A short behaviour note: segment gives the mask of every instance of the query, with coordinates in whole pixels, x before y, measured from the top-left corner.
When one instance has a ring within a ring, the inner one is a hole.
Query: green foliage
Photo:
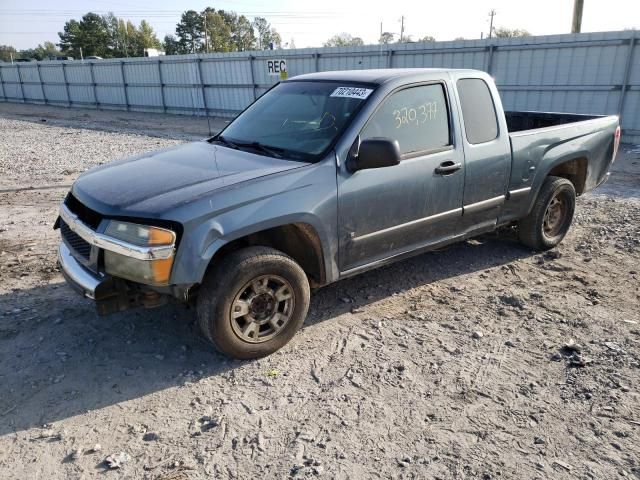
[[[166,35],[162,43],[166,55],[176,55],[180,53],[180,47],[178,42],[176,38],[172,35]]]
[[[325,47],[350,46],[359,46],[364,45],[362,38],[358,37],[353,37],[347,33],[340,33],[342,34],[337,34],[327,40],[324,44]]]
[[[73,20],[68,21],[64,27],[64,32],[59,32],[61,50],[66,54],[77,58],[81,58],[80,48],[84,56],[96,56],[107,57],[111,56],[111,38],[107,22],[105,18],[95,13],[89,12],[83,16],[80,22]]]
[[[253,26],[257,33],[257,48],[264,50],[270,49],[270,46],[273,42],[274,49],[278,49],[282,47],[282,40],[280,35],[268,22],[264,17],[256,17],[253,22]]]
[[[201,12],[190,10],[183,12],[177,25],[175,35],[167,35],[161,43],[150,25],[145,19],[137,26],[128,20],[116,17],[112,12],[103,16],[90,12],[86,14],[79,20],[72,19],[64,23],[63,31],[59,32],[59,51],[53,43],[48,42],[35,48],[18,53],[10,46],[0,46],[0,58],[10,60],[11,56],[18,57],[33,58],[38,60],[60,55],[69,56],[79,59],[83,56],[98,56],[104,58],[134,57],[143,56],[146,48],[164,49],[167,55],[206,52],[227,52],[251,50],[256,48],[267,49],[271,44],[280,49],[282,45],[281,35],[263,18],[257,17],[253,23],[245,16],[232,11],[218,10],[208,7]]]
[[[531,36],[531,33],[526,30],[522,29],[510,29],[503,27],[499,27],[494,29],[493,36],[500,38],[526,37]]]
[[[80,22],[73,20],[66,22],[63,32],[59,33],[62,52],[75,58],[81,58],[80,48],[84,57],[94,55],[104,58],[138,56],[143,56],[145,48],[160,48],[161,44],[152,28],[146,21],[142,20],[138,28],[131,21],[118,18],[111,13],[102,16],[92,13],[87,13]]]
[[[0,45],[0,60],[2,60],[6,62],[10,62],[12,58],[15,59],[17,55],[17,51],[14,47],[7,45]]]
[[[179,53],[195,53],[202,50],[202,41],[204,37],[204,25],[202,16],[197,12],[193,10],[188,10],[183,13],[180,21],[176,27],[176,35],[178,39]]]
[[[424,37],[420,39],[420,42],[436,42],[436,41],[435,37],[427,35],[427,36]]]
[[[204,47],[204,51],[215,52],[228,52],[233,51],[232,32],[231,25],[228,24],[225,18],[220,12],[208,7],[202,12],[203,18],[203,25],[206,25],[206,42]]]
[[[244,51],[259,48],[267,48],[270,41],[279,47],[281,43],[280,35],[262,18],[253,23],[245,16],[232,11],[218,10],[208,7],[199,13],[193,10],[185,11],[176,27],[175,37],[169,36],[165,37],[164,49],[169,54],[180,54],[206,52],[223,52]],[[257,38],[254,29],[258,31]]]
[[[61,53],[53,42],[45,42],[39,45],[34,49],[21,50],[18,54],[18,58],[25,58],[34,59],[39,61],[54,58],[62,54]],[[16,56],[14,53],[14,59]]]

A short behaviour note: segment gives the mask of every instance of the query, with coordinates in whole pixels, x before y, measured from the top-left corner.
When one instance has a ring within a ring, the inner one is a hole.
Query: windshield
[[[235,120],[218,136],[213,138],[233,148],[252,148],[266,154],[310,161],[324,154],[346,127],[374,89],[360,85],[329,82],[303,81],[294,81],[279,84],[261,97]]]

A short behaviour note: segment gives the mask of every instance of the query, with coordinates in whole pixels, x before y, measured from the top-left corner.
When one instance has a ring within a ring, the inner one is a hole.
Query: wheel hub
[[[273,315],[276,305],[276,301],[274,297],[269,293],[263,293],[254,297],[251,301],[249,310],[252,317],[258,320],[264,320]]]
[[[229,314],[231,326],[234,332],[240,339],[252,343],[259,343],[269,340],[281,332],[288,323],[293,315],[295,300],[293,289],[287,280],[277,275],[263,275],[253,279],[245,284],[234,297]]]
[[[567,209],[564,200],[560,195],[556,194],[551,200],[545,212],[543,223],[544,232],[547,236],[552,237],[558,235],[564,223]]]

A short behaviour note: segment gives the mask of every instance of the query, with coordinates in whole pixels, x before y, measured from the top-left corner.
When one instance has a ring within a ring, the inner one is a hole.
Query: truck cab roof
[[[482,71],[470,69],[453,69],[431,68],[391,68],[387,69],[353,70],[319,72],[299,75],[292,78],[287,81],[336,81],[366,83],[379,85],[389,82],[401,80],[408,81],[426,79],[430,78],[437,74],[443,74],[451,72],[468,72],[475,77],[483,75]]]

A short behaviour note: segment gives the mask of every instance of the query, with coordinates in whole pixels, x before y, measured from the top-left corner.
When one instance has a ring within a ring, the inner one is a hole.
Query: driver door
[[[377,137],[396,139],[399,143],[402,155],[400,164],[390,167],[348,172],[343,162],[338,173],[339,266],[342,274],[347,274],[384,260],[439,241],[453,234],[452,227],[462,215],[462,200],[464,181],[464,155],[461,149],[454,147],[446,88],[443,81],[399,89],[391,93],[371,116],[361,133],[361,141]],[[442,173],[442,166],[454,167]]]

